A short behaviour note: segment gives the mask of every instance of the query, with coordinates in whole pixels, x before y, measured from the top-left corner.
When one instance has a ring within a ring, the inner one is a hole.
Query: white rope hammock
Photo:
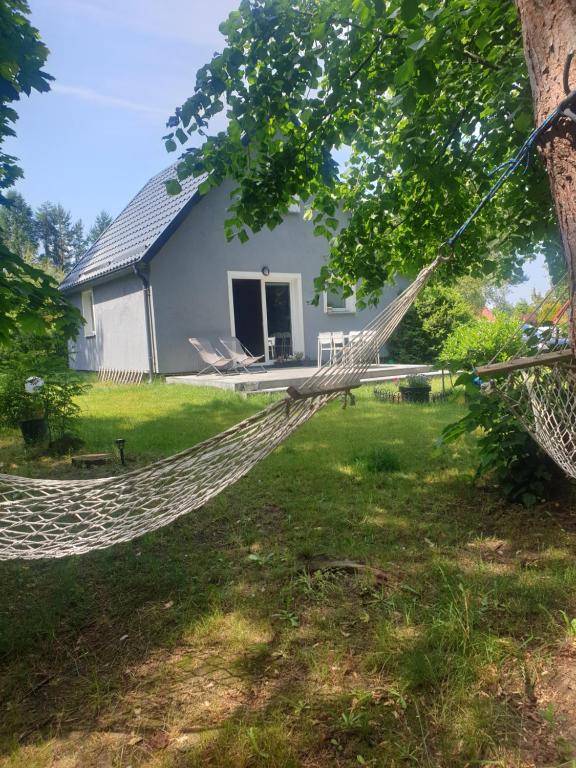
[[[513,358],[506,363],[481,367],[477,372],[484,377],[496,375],[490,382],[487,393],[494,393],[500,397],[522,426],[565,473],[569,477],[576,480],[576,361],[571,350],[536,355],[532,358]]]
[[[576,365],[573,359],[559,362],[551,366],[540,365],[509,375],[505,384],[500,391],[512,412],[540,446],[570,478],[576,479]]]
[[[179,517],[200,507],[248,472],[321,408],[340,394],[359,385],[362,376],[402,319],[434,270],[444,257],[440,256],[421,271],[415,280],[342,350],[333,364],[322,367],[309,378],[298,391],[227,430],[185,451],[123,475],[99,479],[66,481],[26,478],[0,473],[0,560],[54,558],[83,553],[133,539],[170,523]]]

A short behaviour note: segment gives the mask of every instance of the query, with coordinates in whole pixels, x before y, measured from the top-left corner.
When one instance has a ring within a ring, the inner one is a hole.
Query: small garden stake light
[[[126,464],[125,459],[125,452],[124,454],[125,442],[126,442],[124,438],[118,438],[114,440],[116,445],[117,446],[120,458],[121,464],[124,465]]]

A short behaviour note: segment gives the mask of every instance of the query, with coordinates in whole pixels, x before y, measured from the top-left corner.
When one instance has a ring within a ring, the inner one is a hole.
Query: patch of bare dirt
[[[565,760],[576,758],[576,643],[572,640],[568,640],[560,648],[541,673],[536,689],[541,711],[553,727]]]
[[[494,766],[509,763],[520,768],[548,768],[567,765],[576,757],[576,644],[572,641],[565,644],[545,662],[521,668],[516,666],[505,673],[492,691],[486,693],[507,707],[512,717],[512,723],[509,742],[506,746],[499,745]]]
[[[525,547],[520,549],[516,548],[508,540],[497,538],[486,538],[469,542],[464,549],[460,557],[460,561],[463,567],[476,565],[478,562],[488,564],[495,573],[509,573],[519,567],[524,569],[537,568],[542,560],[542,553]]]

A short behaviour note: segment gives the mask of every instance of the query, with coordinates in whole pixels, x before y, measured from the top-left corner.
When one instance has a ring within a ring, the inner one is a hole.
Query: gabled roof
[[[181,182],[182,192],[177,195],[170,195],[166,192],[165,181],[176,176],[174,164],[150,179],[118,216],[74,266],[61,283],[60,288],[66,290],[116,271],[126,268],[154,255],[178,226],[189,209],[199,198],[198,189],[205,177],[188,178]]]

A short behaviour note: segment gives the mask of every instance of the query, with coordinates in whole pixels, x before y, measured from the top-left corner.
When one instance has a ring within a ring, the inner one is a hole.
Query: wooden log
[[[89,468],[87,467],[109,464],[112,460],[114,456],[110,453],[96,453],[92,454],[87,454],[72,456],[71,458],[71,462],[73,466]]]
[[[476,369],[477,374],[482,378],[489,378],[493,376],[504,375],[515,371],[538,366],[551,366],[561,362],[569,362],[575,358],[571,349],[561,351],[545,353],[529,357],[522,357],[513,359],[503,362],[481,366]]]
[[[331,560],[323,558],[312,558],[304,563],[304,568],[307,572],[312,573],[319,571],[324,572],[334,571],[338,572],[355,573],[363,573],[372,577],[377,581],[381,583],[386,582],[389,577],[382,569],[346,559],[342,560]]]

